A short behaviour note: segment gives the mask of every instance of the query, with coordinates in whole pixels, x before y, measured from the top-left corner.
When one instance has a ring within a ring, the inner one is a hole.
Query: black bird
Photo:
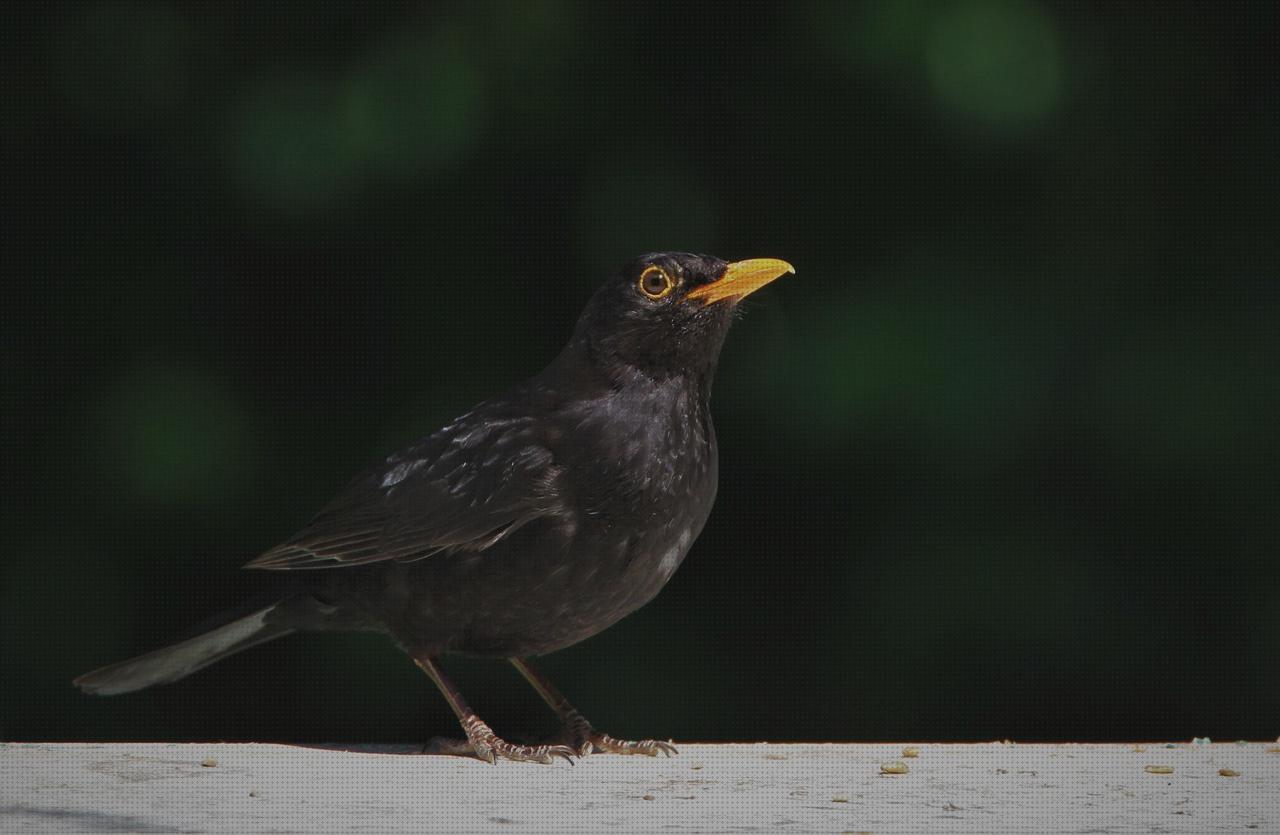
[[[794,268],[779,259],[757,259],[728,263],[710,256],[661,252],[633,260],[592,295],[565,349],[542,371],[362,473],[297,535],[248,563],[248,568],[288,572],[288,591],[273,604],[238,612],[234,620],[189,640],[80,676],[74,683],[88,693],[118,694],[176,680],[251,646],[302,630],[374,630],[389,634],[435,682],[461,721],[469,748],[480,758],[549,761],[592,752],[675,754],[673,746],[657,740],[621,741],[595,730],[526,659],[587,639],[650,601],[670,579],[708,519],[717,489],[717,447],[708,404],[713,374],[737,301]],[[436,661],[449,652],[508,658],[561,718],[566,745],[517,746],[500,738],[471,710]]]

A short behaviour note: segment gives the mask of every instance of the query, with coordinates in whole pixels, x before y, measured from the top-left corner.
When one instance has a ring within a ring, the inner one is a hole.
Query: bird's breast
[[[592,405],[566,434],[564,454],[583,509],[590,515],[632,523],[651,523],[671,515],[674,505],[707,504],[715,497],[717,470],[717,450],[714,430],[704,396],[684,386],[655,387],[622,393]]]
[[[693,397],[656,397],[624,407],[625,416],[581,438],[585,445],[595,447],[591,462],[582,465],[586,476],[580,483],[580,559],[595,573],[594,580],[603,584],[601,591],[622,614],[633,610],[651,599],[673,575],[701,531],[711,511],[717,488],[718,466],[715,435],[704,401]]]

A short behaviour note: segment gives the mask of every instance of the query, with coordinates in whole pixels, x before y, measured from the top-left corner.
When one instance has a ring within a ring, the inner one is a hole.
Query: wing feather
[[[474,413],[361,474],[299,533],[247,564],[248,568],[279,570],[330,568],[393,560],[407,563],[445,551],[487,549],[536,518],[565,511],[558,485],[560,470],[549,447],[540,441],[532,419],[484,420]]]

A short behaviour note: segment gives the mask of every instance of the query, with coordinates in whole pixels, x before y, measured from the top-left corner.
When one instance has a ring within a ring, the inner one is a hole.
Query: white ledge
[[[9,743],[0,745],[0,831],[116,831],[281,832],[346,830],[444,832],[904,832],[1274,832],[1280,830],[1280,749],[1271,743],[1162,744],[683,744],[671,759],[593,755],[573,766],[501,762],[495,766],[461,757],[413,755],[409,746],[368,746],[358,750],[269,744],[165,743],[63,744]],[[893,760],[906,764],[907,774],[883,774],[880,766]],[[901,756],[905,745],[919,748],[916,759]],[[1150,773],[1146,767],[1172,766],[1172,773]]]

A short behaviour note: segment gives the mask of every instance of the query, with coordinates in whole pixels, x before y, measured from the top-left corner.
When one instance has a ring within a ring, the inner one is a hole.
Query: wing
[[[246,568],[275,569],[331,568],[383,561],[414,561],[442,551],[486,549],[534,519],[566,512],[560,489],[561,468],[556,465],[552,451],[540,441],[535,423],[531,418],[495,419],[472,413],[360,475],[298,534],[249,563]]]

